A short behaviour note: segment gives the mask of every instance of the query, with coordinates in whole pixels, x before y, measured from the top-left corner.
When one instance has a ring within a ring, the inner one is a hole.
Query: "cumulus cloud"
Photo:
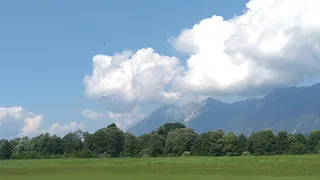
[[[93,74],[90,76],[85,76],[84,81],[86,88],[86,94],[92,97],[100,97],[106,94],[112,96],[112,98],[119,99],[127,102],[153,100],[155,101],[171,99],[176,99],[179,97],[179,93],[168,91],[167,87],[169,86],[175,77],[181,70],[180,63],[178,59],[174,57],[162,56],[154,52],[153,48],[147,48],[145,49],[141,49],[134,53],[127,51],[122,53],[118,53],[113,56],[97,55],[93,58]]]
[[[93,120],[96,119],[100,119],[103,115],[103,114],[95,112],[89,109],[84,109],[86,110],[81,111],[81,115],[87,119]]]
[[[224,20],[223,17],[215,16],[203,20],[192,28],[184,30],[177,38],[172,41],[172,45],[181,52],[191,54],[187,62],[187,70],[184,76],[180,78],[184,87],[197,93],[226,94],[226,95],[264,89],[268,89],[279,86],[290,85],[300,82],[305,78],[320,75],[319,46],[320,48],[320,22],[316,19],[320,14],[317,8],[320,2],[316,0],[252,0],[247,3],[247,11],[242,15],[229,20]]]
[[[33,135],[39,132],[40,130],[40,125],[43,120],[43,115],[38,115],[33,113],[26,110],[22,107],[20,106],[16,106],[18,107],[0,107],[0,122],[3,129],[2,129],[3,131],[6,127],[3,126],[9,125],[12,128],[12,127],[17,128],[21,127],[21,129],[20,130],[16,129],[11,129],[10,131],[18,131],[14,133],[19,133],[20,135],[24,135],[28,136],[29,135]],[[17,126],[12,126],[15,125]]]
[[[136,107],[131,111],[129,112],[120,112],[116,113],[109,111],[103,113],[101,112],[95,112],[91,110],[87,109],[83,110],[81,113],[84,117],[90,120],[98,120],[114,122],[119,128],[125,131],[126,130],[133,125],[144,118],[145,118],[145,114],[141,113],[140,108]]]
[[[112,98],[117,98],[124,101],[157,101],[166,100],[171,101],[197,97],[205,95],[221,96],[232,95],[260,95],[276,87],[294,85],[307,78],[320,76],[320,21],[318,21],[320,0],[252,0],[247,3],[245,12],[241,15],[228,20],[216,15],[201,21],[189,29],[184,29],[178,37],[170,39],[171,44],[177,50],[188,55],[187,64],[184,68],[177,58],[159,55],[150,48],[142,49],[134,53],[126,52],[112,56],[98,55],[93,58],[93,74],[84,78],[87,96],[96,97],[107,94]]]
[[[48,130],[43,126],[44,116],[28,111],[20,106],[16,107],[0,107],[0,138],[12,138],[26,136],[35,136],[40,134],[50,132],[48,133],[59,135],[63,135],[66,133],[84,129],[83,123],[78,123],[74,122],[64,125],[57,124],[53,124]]]
[[[71,123],[63,125],[61,125],[58,123],[53,124],[50,128],[48,132],[51,134],[59,135],[62,136],[68,133],[73,132],[80,130],[84,130],[84,125],[83,123],[71,122]]]

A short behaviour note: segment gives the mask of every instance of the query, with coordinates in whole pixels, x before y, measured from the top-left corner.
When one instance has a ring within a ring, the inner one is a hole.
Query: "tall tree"
[[[197,137],[192,148],[192,152],[194,155],[203,156],[221,156],[223,155],[224,143],[224,139],[223,141],[224,132],[221,130],[219,130],[215,132],[212,131],[205,133],[202,134]]]
[[[290,144],[288,138],[288,133],[284,131],[279,132],[278,134],[275,138],[276,144],[276,153],[279,154],[287,154],[289,152]]]
[[[248,140],[248,149],[251,154],[258,155],[268,155],[277,154],[275,153],[276,147],[275,138],[273,132],[270,130],[262,130],[264,131],[256,132],[251,134]]]
[[[132,134],[130,133],[126,133],[125,136],[124,148],[124,152],[125,156],[133,157],[137,157],[139,154],[141,150],[141,144],[138,138]]]
[[[180,156],[183,152],[187,151],[191,151],[191,148],[197,136],[197,135],[192,129],[188,128],[184,129],[177,129],[170,132],[169,133],[166,139],[166,141],[164,151],[167,154],[172,155],[176,155]]]
[[[10,159],[13,152],[14,148],[9,142],[8,140],[4,140],[0,146],[0,159]]]
[[[307,146],[310,153],[315,154],[317,153],[317,146],[320,145],[320,131],[312,131],[308,139],[308,141]]]

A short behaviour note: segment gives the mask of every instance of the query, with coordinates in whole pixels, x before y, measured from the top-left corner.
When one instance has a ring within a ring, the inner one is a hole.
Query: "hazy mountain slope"
[[[252,132],[267,128],[271,128],[276,132],[283,130],[291,132],[296,132],[307,133],[315,129],[320,129],[320,83],[309,87],[292,87],[277,89],[263,98],[259,99],[249,99],[231,104],[224,103],[211,98],[209,98],[198,104],[194,102],[183,107],[179,107],[171,105],[162,107],[153,112],[145,119],[141,121],[136,125],[127,131],[137,134],[147,133],[168,122],[179,122],[183,123],[199,132],[204,132],[212,130],[222,129],[227,132],[231,131],[235,132],[248,134]]]

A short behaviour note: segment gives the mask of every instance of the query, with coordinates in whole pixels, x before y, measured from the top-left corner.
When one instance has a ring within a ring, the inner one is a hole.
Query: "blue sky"
[[[92,58],[98,54],[113,55],[124,50],[136,51],[142,48],[152,47],[158,54],[178,57],[184,66],[189,56],[174,49],[168,42],[169,37],[177,37],[183,29],[191,28],[202,20],[216,15],[223,16],[226,20],[242,14],[247,0],[209,0],[195,1],[191,0],[179,1],[153,1],[141,0],[137,1],[113,0],[107,1],[99,0],[92,2],[82,0],[58,1],[40,1],[31,0],[27,1],[4,1],[0,3],[0,59],[1,63],[0,78],[1,85],[0,90],[0,107],[8,107],[21,106],[30,112],[44,115],[44,126],[49,126],[54,123],[65,124],[73,121],[80,122],[88,121],[80,114],[83,109],[90,109],[101,112],[107,110],[107,103],[101,100],[87,97],[84,92],[86,87],[83,81],[84,77],[92,74]],[[108,123],[113,120],[103,119]],[[146,108],[143,112],[147,112],[151,110]]]

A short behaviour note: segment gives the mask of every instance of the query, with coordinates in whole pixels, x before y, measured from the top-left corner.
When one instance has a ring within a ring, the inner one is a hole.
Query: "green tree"
[[[307,154],[308,150],[305,145],[298,142],[292,145],[291,146],[289,150],[289,154],[294,155],[300,155]]]
[[[239,150],[236,148],[239,148],[238,144],[239,142],[237,140],[237,136],[232,132],[229,133],[224,136],[224,148],[223,150],[224,154],[228,156],[231,156],[242,155],[237,153],[239,153]]]
[[[10,141],[4,140],[0,146],[0,159],[10,159],[12,155],[14,148],[9,142]]]
[[[251,154],[256,155],[271,155],[275,154],[276,150],[276,143],[274,135],[272,131],[270,130],[262,130],[264,131],[256,132],[251,134],[248,140],[248,149]]]
[[[224,143],[224,138],[223,140],[224,132],[221,130],[219,130],[215,132],[212,131],[205,133],[202,134],[197,137],[192,148],[192,152],[194,155],[201,156],[221,156],[223,155]]]
[[[107,128],[103,128],[98,130],[93,134],[89,135],[86,136],[85,142],[85,146],[99,155],[105,153],[109,154],[112,157],[118,157],[123,150],[124,148],[124,143],[125,139],[124,132],[120,130],[116,127],[114,126],[108,126]]]
[[[125,156],[136,157],[139,155],[141,149],[139,148],[141,147],[139,139],[137,137],[130,133],[126,133],[125,136],[124,150],[124,154]]]
[[[191,148],[197,136],[197,135],[192,129],[188,128],[184,129],[176,129],[172,131],[169,132],[167,137],[164,150],[165,154],[171,155],[182,156],[180,155],[186,151],[191,151]]]
[[[284,131],[280,131],[282,132],[279,132],[277,136],[275,137],[276,145],[276,153],[279,154],[287,154],[289,152],[290,144],[289,140],[288,139],[288,133]]]
[[[310,153],[315,154],[317,153],[317,146],[320,145],[320,131],[312,131],[308,139],[307,146],[308,149]]]
[[[73,132],[75,133],[69,133],[65,135],[62,139],[61,145],[62,143],[63,152],[70,155],[78,152],[83,148],[83,144],[81,135],[79,133]],[[59,151],[58,149],[57,151]]]
[[[240,156],[245,152],[247,151],[247,137],[243,134],[239,135],[236,139],[236,142],[235,155]]]
[[[164,152],[165,139],[164,137],[157,134],[153,134],[151,137],[151,140],[149,148],[148,149],[150,150],[148,150],[150,154],[149,155],[153,157],[160,156],[162,156]]]

